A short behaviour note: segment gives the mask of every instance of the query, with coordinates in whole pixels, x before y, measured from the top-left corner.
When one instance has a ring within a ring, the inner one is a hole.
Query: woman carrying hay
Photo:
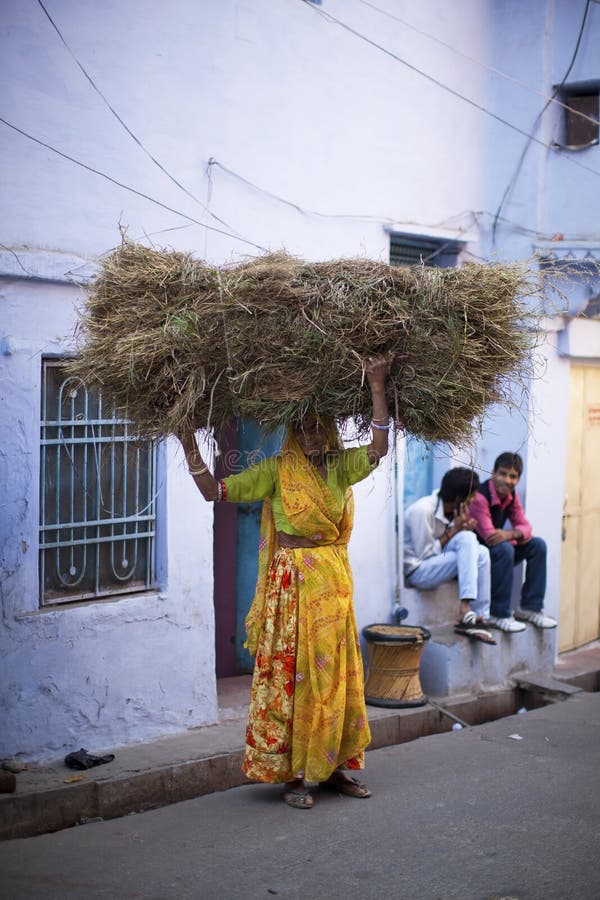
[[[247,645],[255,660],[243,769],[251,780],[285,784],[283,800],[294,808],[311,809],[314,797],[305,782],[315,782],[351,797],[366,798],[372,792],[342,770],[364,768],[364,751],[371,740],[364,699],[363,669],[352,601],[352,580],[347,551],[353,518],[352,485],[365,478],[387,452],[389,419],[384,390],[390,359],[379,356],[367,359],[365,369],[373,404],[372,437],[370,445],[344,450],[334,422],[324,422],[311,413],[289,428],[280,454],[217,482],[201,459],[193,433],[182,439],[191,474],[205,499],[211,501],[248,502],[263,501],[256,595],[246,621]]]

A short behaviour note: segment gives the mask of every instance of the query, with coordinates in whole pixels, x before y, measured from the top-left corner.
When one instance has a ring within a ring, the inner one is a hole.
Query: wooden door
[[[225,677],[251,672],[253,668],[253,659],[243,645],[246,637],[245,620],[254,595],[258,566],[258,549],[262,503],[215,504],[214,537],[216,668],[217,677]],[[237,473],[266,456],[274,455],[280,448],[283,438],[282,430],[266,435],[253,420],[243,419],[229,429],[221,439],[221,455],[218,462],[217,478]]]
[[[559,634],[559,650],[564,651],[596,640],[600,634],[600,367],[572,365],[570,375],[568,429],[561,565],[561,588]]]

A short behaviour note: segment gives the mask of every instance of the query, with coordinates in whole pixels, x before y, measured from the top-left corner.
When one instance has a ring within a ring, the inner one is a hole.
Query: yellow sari
[[[318,543],[316,547],[296,549],[278,548],[270,500],[264,500],[259,551],[259,568],[256,594],[246,621],[248,648],[255,658],[243,769],[250,779],[273,783],[301,779],[324,782],[336,768],[363,769],[364,751],[371,739],[365,707],[363,667],[352,601],[353,586],[347,551],[353,520],[353,498],[350,486],[341,505],[313,465],[307,461],[290,432],[276,463],[285,514],[296,532]]]

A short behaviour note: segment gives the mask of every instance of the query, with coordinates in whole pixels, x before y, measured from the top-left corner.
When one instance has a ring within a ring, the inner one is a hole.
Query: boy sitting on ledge
[[[515,489],[523,470],[522,458],[518,453],[504,452],[495,461],[492,477],[481,484],[471,504],[470,513],[475,521],[475,528],[480,541],[489,548],[491,560],[491,609],[490,624],[505,632],[516,632],[524,630],[526,621],[541,629],[557,627],[556,620],[544,614],[543,608],[546,585],[546,545],[543,539],[532,536],[532,528],[527,518]],[[512,616],[511,601],[514,566],[525,561],[526,572],[521,594],[521,605]],[[505,528],[508,519],[512,528]]]
[[[443,477],[440,488],[430,495],[421,498],[406,509],[404,520],[404,568],[406,585],[420,589],[432,589],[457,577],[460,603],[460,618],[455,630],[474,640],[490,644],[496,643],[489,631],[482,627],[488,618],[490,599],[490,559],[488,549],[479,544],[473,529],[476,522],[470,517],[469,504],[479,485],[479,479],[474,470],[459,467],[448,470]]]

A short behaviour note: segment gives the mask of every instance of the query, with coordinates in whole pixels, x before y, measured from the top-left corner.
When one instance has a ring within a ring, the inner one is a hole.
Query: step
[[[399,604],[408,610],[408,617],[405,624],[416,624],[428,627],[454,624],[458,619],[460,609],[457,580],[442,583],[437,588],[430,590],[421,590],[409,587],[402,589]]]
[[[432,638],[425,643],[420,665],[419,676],[424,693],[436,696],[447,696],[462,693],[479,692],[506,687],[514,683],[517,675],[533,672],[539,677],[552,674],[556,652],[557,629],[539,629],[529,626],[523,632],[508,634],[495,629],[489,629],[498,645],[490,646],[455,633],[452,624],[428,626]]]

